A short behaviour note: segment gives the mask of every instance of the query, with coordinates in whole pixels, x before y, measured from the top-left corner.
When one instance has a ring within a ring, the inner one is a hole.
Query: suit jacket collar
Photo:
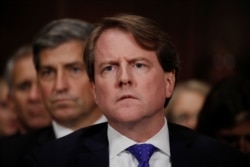
[[[172,167],[189,166],[197,166],[197,164],[200,164],[199,160],[200,155],[195,155],[194,151],[193,153],[194,142],[196,139],[198,135],[197,133],[193,133],[192,130],[188,129],[189,128],[184,127],[174,124],[168,123],[169,132],[170,144],[170,149],[171,155],[170,160],[171,158]]]
[[[80,166],[97,167],[95,166],[109,167],[109,147],[107,133],[107,123],[103,123],[93,127],[90,129],[87,128],[82,135],[81,139],[81,143],[80,152],[75,162],[72,166]],[[197,133],[191,133],[190,134],[191,130],[174,124],[168,123],[170,144],[171,159],[172,167],[187,166],[196,166],[194,165],[200,162],[195,157],[194,159],[194,154],[190,154],[190,150],[193,146],[193,142],[197,136]],[[86,165],[86,158],[88,163]],[[99,133],[95,132],[99,131]],[[199,155],[196,156],[199,157]]]
[[[36,137],[35,138],[38,145],[41,145],[48,142],[56,139],[56,137],[52,126],[52,125],[45,128],[41,129],[36,132],[35,133]]]
[[[82,139],[81,150],[76,160],[75,164],[71,166],[82,166],[95,167],[100,166],[105,167],[109,167],[109,150],[107,132],[107,123],[103,123],[95,126],[91,130],[87,129],[84,132],[80,138]],[[86,163],[86,158],[88,162],[88,164],[86,164]],[[99,131],[99,133],[95,132]]]

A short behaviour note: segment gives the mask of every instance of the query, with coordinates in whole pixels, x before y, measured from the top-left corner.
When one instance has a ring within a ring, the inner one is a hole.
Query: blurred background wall
[[[21,45],[32,42],[33,38],[40,28],[52,20],[62,18],[76,18],[95,23],[105,16],[110,16],[117,13],[123,12],[137,14],[152,18],[160,22],[171,38],[174,42],[177,48],[182,61],[182,69],[179,80],[185,80],[191,78],[195,78],[203,80],[210,83],[216,82],[224,77],[232,75],[237,72],[245,73],[248,75],[246,71],[250,66],[249,60],[250,32],[250,0],[211,0],[207,1],[203,0],[0,0],[0,66],[1,72],[3,71],[6,61],[11,54]]]

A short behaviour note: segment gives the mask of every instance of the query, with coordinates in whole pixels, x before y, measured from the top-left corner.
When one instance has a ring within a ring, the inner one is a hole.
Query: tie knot
[[[136,144],[134,145],[133,145],[126,149],[127,150],[139,161],[139,164],[144,163],[148,163],[150,158],[155,150],[157,148],[155,147],[151,144]]]

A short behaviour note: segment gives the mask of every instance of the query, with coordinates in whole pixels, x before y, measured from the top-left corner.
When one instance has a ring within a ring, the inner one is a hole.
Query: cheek
[[[156,80],[151,80],[153,81],[151,82],[142,81],[143,86],[142,90],[139,91],[143,93],[143,95],[142,96],[150,98],[148,100],[152,99],[152,97],[156,97],[152,100],[156,100],[165,99],[166,95],[166,88],[164,80],[155,82],[157,80],[160,80],[158,79],[154,79]]]
[[[94,92],[95,96],[95,100],[97,104],[107,104],[108,101],[112,99],[112,93],[113,91],[106,86],[105,85],[105,84],[100,85],[102,86],[95,87],[95,91]]]
[[[93,94],[91,88],[89,84],[84,84],[84,85],[79,87],[79,89],[73,91],[79,96],[77,97],[84,97],[82,98],[86,99],[86,101],[92,101],[93,99]]]
[[[95,102],[99,105],[100,104],[102,100],[100,99],[102,99],[101,94],[102,96],[102,90],[94,88],[96,89],[93,91],[93,93],[95,98]]]
[[[52,92],[52,84],[40,84],[40,89],[38,89],[38,90],[42,96],[42,97],[46,97],[50,96],[50,95]]]
[[[92,82],[91,81],[90,86],[91,93],[93,97],[95,102],[97,103],[96,96],[96,88],[94,83]]]
[[[26,101],[27,97],[27,94],[23,92],[17,92],[19,93],[15,94],[15,102],[21,106],[21,105],[25,105],[24,104],[27,100]]]

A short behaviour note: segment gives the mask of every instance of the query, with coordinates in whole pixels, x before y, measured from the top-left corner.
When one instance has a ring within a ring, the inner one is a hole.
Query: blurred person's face
[[[10,100],[8,94],[8,88],[6,83],[0,81],[0,118],[0,136],[7,136],[14,135],[18,130],[16,114],[14,111],[13,105]]]
[[[179,90],[183,92],[177,92],[179,93],[177,96],[174,100],[171,111],[171,121],[178,124],[194,129],[196,128],[198,116],[201,109],[203,105],[205,98],[205,96],[199,93],[193,91],[185,90]]]
[[[164,115],[164,108],[165,98],[170,97],[171,96],[174,84],[174,73],[165,73],[159,63],[155,52],[142,49],[135,41],[133,37],[129,34],[115,29],[111,29],[103,32],[103,33],[97,41],[95,49],[94,76],[95,80],[92,84],[93,93],[97,104],[107,117],[111,125],[117,124],[143,122],[150,124],[152,122],[161,122]]]
[[[239,150],[244,153],[250,153],[250,121],[248,120],[247,122],[247,120],[238,124],[231,128],[223,129],[218,131],[217,136],[217,138],[235,148]]]
[[[13,69],[12,82],[13,80],[13,89],[12,94],[14,102],[15,102],[16,110],[18,114],[19,120],[21,122],[21,126],[24,126],[25,129],[31,130],[41,128],[47,126],[51,123],[51,119],[42,102],[38,87],[36,73],[32,58],[32,55],[25,57],[16,62],[16,63]]]
[[[66,126],[76,126],[71,124],[79,123],[78,119],[79,120],[86,119],[92,114],[93,114],[93,110],[97,108],[96,104],[94,102],[92,94],[91,95],[89,80],[84,67],[83,58],[83,53],[84,43],[79,41],[71,41],[62,44],[55,48],[43,50],[39,55],[40,59],[40,68],[38,74],[40,87],[44,102],[47,108],[55,120],[60,123]]]

